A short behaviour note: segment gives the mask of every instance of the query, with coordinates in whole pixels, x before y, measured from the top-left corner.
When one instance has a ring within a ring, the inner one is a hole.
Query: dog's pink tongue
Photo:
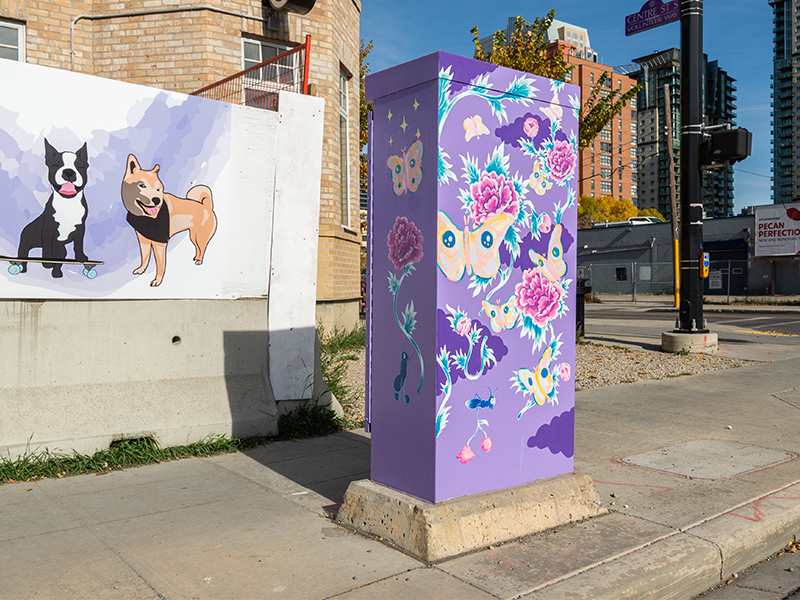
[[[67,182],[63,184],[59,190],[60,194],[74,194],[76,193],[76,189],[73,183],[71,182]]]
[[[145,205],[144,209],[147,213],[149,215],[155,215],[157,212],[157,207],[146,207]]]

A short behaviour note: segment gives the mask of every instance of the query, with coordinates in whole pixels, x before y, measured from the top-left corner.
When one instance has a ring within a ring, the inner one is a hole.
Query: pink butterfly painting
[[[545,114],[552,121],[561,121],[563,114],[563,109],[559,102],[558,94],[554,93],[553,97],[550,103],[545,108],[540,108],[541,112]]]
[[[423,175],[422,167],[423,145],[421,141],[417,140],[410,147],[407,152],[404,148],[399,155],[391,155],[387,161],[387,165],[391,171],[393,183],[393,191],[396,196],[404,195],[407,192],[413,193],[417,191]]]
[[[546,257],[539,254],[532,250],[529,250],[529,255],[531,259],[540,269],[543,275],[550,281],[555,282],[565,275],[567,270],[567,265],[563,256],[563,248],[561,240],[562,225],[558,224],[553,227],[548,247],[548,253]]]
[[[540,196],[553,187],[553,183],[546,180],[544,170],[541,165],[540,161],[536,160],[534,164],[532,173],[528,181],[528,186],[534,190]]]
[[[512,295],[505,303],[499,304],[495,304],[486,300],[482,301],[482,309],[490,319],[490,326],[495,333],[499,333],[505,329],[513,329],[516,324],[518,316],[518,311],[516,307],[516,296]]]
[[[493,216],[473,230],[465,223],[463,230],[456,226],[446,213],[440,210],[438,214],[438,232],[437,265],[450,281],[460,281],[466,273],[469,277],[474,274],[485,279],[492,279],[497,273],[500,266],[499,246],[507,231],[514,221],[513,217],[506,213]]]
[[[474,115],[473,117],[469,117],[463,121],[463,125],[465,132],[465,141],[468,141],[474,137],[479,139],[481,135],[489,134],[491,132],[482,121],[482,118],[478,115]]]

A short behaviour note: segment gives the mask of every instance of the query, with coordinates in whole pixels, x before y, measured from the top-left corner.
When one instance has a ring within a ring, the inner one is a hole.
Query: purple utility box
[[[374,102],[370,142],[370,211],[367,420],[372,433],[371,480],[430,502],[505,488],[573,471],[574,444],[575,280],[576,251],[579,87],[440,52],[368,76],[366,97]]]

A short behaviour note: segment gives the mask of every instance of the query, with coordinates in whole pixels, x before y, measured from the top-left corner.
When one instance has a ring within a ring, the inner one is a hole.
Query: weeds
[[[342,430],[346,424],[328,405],[321,405],[316,402],[306,402],[293,410],[280,416],[278,423],[278,440],[300,439],[324,436]]]
[[[0,482],[25,481],[46,478],[60,478],[89,473],[102,473],[150,464],[170,461],[190,457],[203,457],[245,450],[269,441],[267,438],[230,438],[226,436],[210,436],[199,442],[183,446],[161,448],[153,438],[114,441],[107,450],[100,450],[91,455],[84,455],[74,452],[70,455],[51,452],[47,449],[31,451],[14,460],[7,457],[0,457]]]
[[[674,353],[677,356],[688,356],[692,353],[686,348],[684,348]]]
[[[345,383],[348,367],[346,362],[358,360],[358,356],[351,352],[355,350],[364,350],[366,342],[366,331],[364,324],[359,324],[347,333],[336,328],[328,335],[321,326],[318,328],[320,340],[320,355],[323,378],[330,390],[344,408],[361,401],[360,392],[352,389]],[[363,418],[357,420],[346,418],[340,424],[341,428],[351,429],[364,426]]]

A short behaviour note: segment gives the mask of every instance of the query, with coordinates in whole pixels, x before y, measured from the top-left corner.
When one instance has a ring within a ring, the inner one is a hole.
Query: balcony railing
[[[191,93],[192,95],[274,111],[278,110],[278,91],[290,91],[303,94],[309,94],[309,64],[311,41],[310,34],[304,43],[265,61]]]

